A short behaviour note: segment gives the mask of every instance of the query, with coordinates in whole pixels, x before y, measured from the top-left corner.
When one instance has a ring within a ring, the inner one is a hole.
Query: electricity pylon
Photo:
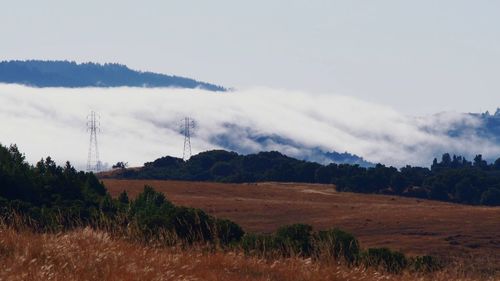
[[[189,117],[185,117],[181,126],[181,131],[183,132],[184,136],[183,160],[186,161],[191,157],[191,142],[190,140],[193,129],[194,131],[195,124],[193,120]]]
[[[96,114],[96,112],[92,111],[87,117],[87,132],[90,132],[90,137],[88,153],[87,172],[99,172],[101,169],[101,163],[99,159],[99,154],[97,137],[97,133],[100,132],[100,116]]]

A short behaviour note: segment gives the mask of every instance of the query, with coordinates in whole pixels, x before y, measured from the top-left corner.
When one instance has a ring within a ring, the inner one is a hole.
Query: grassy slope
[[[430,254],[446,258],[450,257],[469,260],[473,266],[486,270],[496,270],[500,273],[500,208],[468,206],[441,202],[391,196],[335,192],[332,186],[300,184],[229,184],[165,181],[136,181],[104,180],[109,191],[115,195],[125,189],[132,197],[142,190],[143,186],[147,183],[163,193],[176,204],[201,208],[213,215],[230,219],[241,225],[246,231],[271,232],[282,225],[296,223],[305,223],[313,225],[317,230],[337,226],[354,234],[360,241],[363,247],[379,247],[386,246],[396,250],[400,250],[409,255],[421,255]]]
[[[470,279],[455,271],[439,272],[429,276],[416,277],[408,273],[401,275],[389,275],[361,268],[350,268],[332,263],[322,263],[296,258],[268,261],[244,256],[234,252],[209,252],[198,249],[182,250],[175,248],[158,248],[148,247],[119,239],[114,239],[105,233],[85,228],[61,234],[37,234],[15,231],[0,225],[0,280],[221,280],[299,280],[303,281],[312,280],[429,280],[437,281],[444,280],[480,280],[479,277]]]

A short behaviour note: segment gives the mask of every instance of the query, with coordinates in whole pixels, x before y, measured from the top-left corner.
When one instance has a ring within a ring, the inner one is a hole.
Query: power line
[[[87,132],[90,132],[90,137],[88,153],[87,172],[97,172],[101,171],[101,163],[99,159],[99,154],[97,137],[97,133],[100,132],[100,116],[96,114],[96,112],[92,111],[87,117]]]
[[[189,117],[185,117],[181,126],[181,131],[183,132],[184,136],[183,161],[187,161],[191,156],[191,152],[192,154],[191,147],[191,135],[193,130],[194,132],[195,122]]]

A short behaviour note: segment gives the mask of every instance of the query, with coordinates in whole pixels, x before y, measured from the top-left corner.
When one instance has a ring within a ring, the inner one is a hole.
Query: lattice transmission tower
[[[182,131],[184,135],[184,139],[183,160],[186,161],[191,157],[192,150],[191,152],[191,135],[194,130],[195,124],[194,120],[193,120],[189,117],[185,117],[181,126],[181,131]]]
[[[99,157],[99,151],[98,146],[97,135],[100,131],[100,116],[93,111],[91,111],[87,118],[87,132],[90,132],[90,137],[88,153],[87,172],[97,172],[101,171],[101,163]]]

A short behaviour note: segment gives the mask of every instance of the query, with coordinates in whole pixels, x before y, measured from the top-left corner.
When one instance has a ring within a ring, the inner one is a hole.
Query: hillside
[[[35,166],[28,164],[16,146],[4,147],[0,145],[0,256],[0,280],[59,280],[75,274],[74,280],[122,280],[125,272],[128,280],[168,279],[181,280],[188,274],[191,280],[201,280],[226,278],[254,280],[289,280],[299,274],[316,268],[315,272],[331,272],[328,278],[333,280],[351,275],[367,278],[384,273],[389,277],[403,274],[411,276],[428,273],[444,274],[446,262],[429,255],[408,256],[398,251],[384,247],[374,248],[364,248],[352,234],[332,226],[325,230],[316,230],[310,225],[297,223],[280,226],[274,233],[263,234],[246,231],[230,220],[213,216],[200,209],[177,205],[150,186],[144,186],[141,193],[134,192],[132,199],[124,191],[114,199],[103,184],[91,173],[78,172],[67,162],[63,167],[56,165],[50,157],[40,160]],[[298,270],[275,267],[280,263],[306,265],[305,269]],[[304,275],[300,280],[318,280],[319,276]],[[255,266],[273,261],[271,266]],[[221,272],[211,268],[225,268]],[[233,275],[228,269],[234,268]],[[242,268],[254,268],[247,271]]]
[[[500,214],[500,207],[478,207],[407,198],[394,196],[360,194],[335,192],[331,185],[278,183],[236,184],[144,180],[117,180],[105,179],[104,183],[114,197],[125,189],[130,197],[135,197],[142,189],[143,185],[150,185],[167,196],[173,203],[204,209],[211,215],[231,219],[249,231],[268,233],[275,231],[279,226],[294,223],[303,223],[310,224],[316,229],[326,229],[332,226],[337,226],[350,232],[359,238],[361,244],[370,247],[388,246],[410,255],[430,254],[445,258],[467,258],[474,259],[472,266],[480,267],[486,259],[497,265],[496,270],[500,270],[500,229],[498,225]]]
[[[13,83],[36,87],[120,87],[124,86],[131,87],[163,87],[186,88],[200,88],[212,91],[226,91],[223,87],[216,85],[198,81],[193,79],[156,73],[150,72],[145,72],[133,70],[124,65],[112,63],[101,64],[89,62],[80,64],[75,62],[65,61],[51,61],[30,60],[26,61],[4,61],[0,62],[0,83]]]
[[[100,177],[128,179],[154,179],[222,182],[238,183],[273,182],[290,182],[335,184],[338,191],[346,191],[362,193],[387,194],[475,205],[481,205],[500,206],[500,158],[490,164],[478,154],[472,162],[460,156],[444,154],[439,162],[436,157],[430,168],[406,166],[400,169],[380,164],[367,168],[358,165],[338,164],[332,163],[327,165],[296,159],[274,151],[243,155],[228,151],[220,150],[204,151],[185,161],[179,158],[167,156],[145,163],[143,167],[132,169],[120,169],[101,174]]]
[[[413,280],[417,275],[434,280],[456,280],[466,276],[480,281],[484,277],[495,278],[499,273],[498,208],[475,207],[385,196],[338,193],[329,185],[275,183],[245,184],[222,184],[191,182],[100,180],[93,174],[76,171],[68,161],[62,168],[49,157],[41,160],[33,166],[26,162],[24,156],[14,145],[7,148],[0,145],[0,256],[0,280],[60,280],[75,275],[74,280],[122,280],[125,272],[128,280],[163,279],[214,280],[350,280],[373,280],[377,275],[386,280]],[[198,205],[206,209],[193,208]]]

